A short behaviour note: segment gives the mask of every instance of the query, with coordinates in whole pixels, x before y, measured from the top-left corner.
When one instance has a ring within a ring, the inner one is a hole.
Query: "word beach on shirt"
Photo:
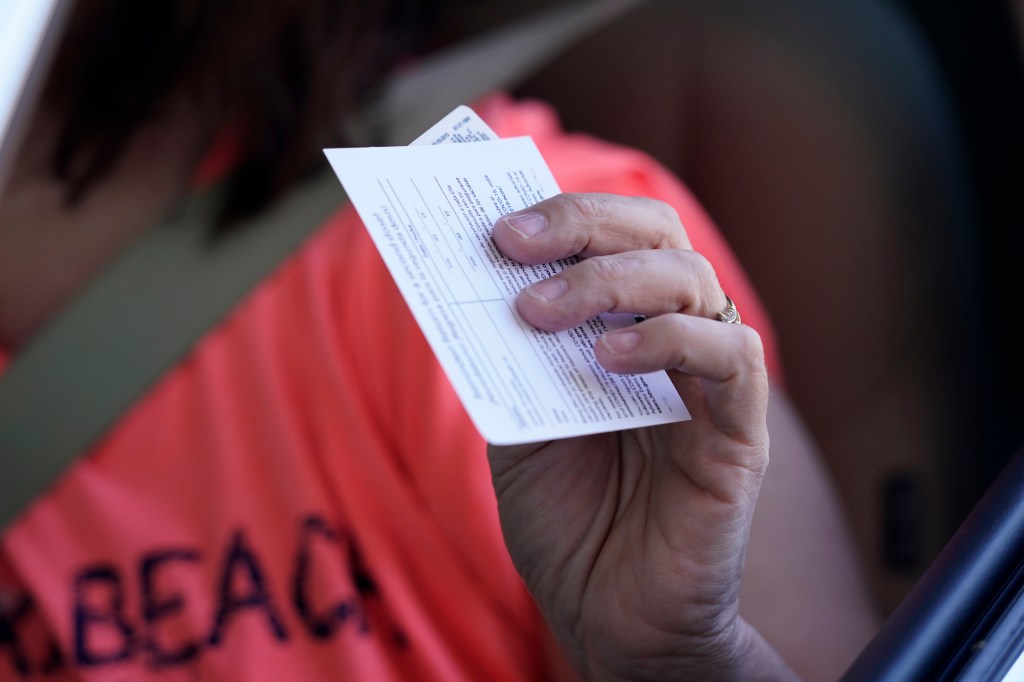
[[[506,445],[549,440],[689,420],[689,414],[665,371],[641,375],[618,375],[605,371],[596,361],[593,344],[603,332],[634,324],[633,316],[606,314],[558,334],[539,330],[520,319],[514,300],[523,287],[553,275],[578,261],[574,257],[542,265],[522,265],[503,256],[491,238],[491,228],[499,217],[560,193],[558,186],[531,138],[500,139],[469,107],[460,106],[407,147],[325,149],[325,154],[372,237],[399,289],[477,430],[491,443]]]

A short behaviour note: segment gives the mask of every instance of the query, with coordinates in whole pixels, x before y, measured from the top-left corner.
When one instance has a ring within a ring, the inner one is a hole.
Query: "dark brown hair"
[[[382,3],[357,0],[82,0],[76,4],[44,95],[49,110],[58,114],[59,129],[52,160],[54,173],[66,185],[68,202],[76,202],[113,166],[135,132],[169,106],[171,94],[189,96],[201,125],[212,134],[230,126],[239,143],[239,155],[228,176],[225,217],[228,221],[257,211],[306,170],[317,157],[319,147],[335,136],[343,109],[368,86],[385,65],[394,46],[382,39],[386,15]]]

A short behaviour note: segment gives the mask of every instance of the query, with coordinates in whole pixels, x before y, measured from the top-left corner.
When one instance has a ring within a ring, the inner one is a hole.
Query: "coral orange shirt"
[[[355,213],[346,207],[250,294],[119,420],[115,427],[9,527],[0,547],[0,680],[494,680],[545,680],[563,674],[544,625],[504,550],[483,444],[460,407]],[[708,256],[747,322],[762,332],[774,368],[774,348],[762,308],[735,260],[700,208],[679,182],[643,154],[560,131],[549,108],[494,97],[478,110],[502,136],[531,134],[565,191],[598,191],[655,196],[676,206],[696,248]]]

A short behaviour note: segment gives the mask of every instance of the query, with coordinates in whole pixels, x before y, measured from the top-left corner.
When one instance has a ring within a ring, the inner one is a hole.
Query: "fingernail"
[[[544,214],[533,212],[522,213],[510,214],[505,217],[506,222],[510,228],[525,238],[530,238],[537,235],[548,226],[548,222]]]
[[[638,332],[626,330],[606,333],[601,338],[601,342],[612,352],[618,354],[629,352],[639,345],[642,337]]]
[[[523,290],[536,298],[546,302],[550,302],[555,300],[564,294],[567,289],[567,282],[561,278],[550,278],[531,285]]]

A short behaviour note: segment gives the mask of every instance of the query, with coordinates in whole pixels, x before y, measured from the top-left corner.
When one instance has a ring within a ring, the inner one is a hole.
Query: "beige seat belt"
[[[46,489],[79,454],[88,450],[135,400],[181,357],[257,283],[346,200],[336,177],[326,174],[296,189],[259,216],[215,243],[207,238],[214,196],[200,197],[145,234],[21,351],[0,379],[0,530],[4,529],[39,494]],[[562,5],[485,34],[425,60],[418,70],[395,79],[375,103],[346,123],[362,143],[405,144],[457,105],[468,102],[493,89],[512,87],[561,51],[643,0],[591,0]]]

